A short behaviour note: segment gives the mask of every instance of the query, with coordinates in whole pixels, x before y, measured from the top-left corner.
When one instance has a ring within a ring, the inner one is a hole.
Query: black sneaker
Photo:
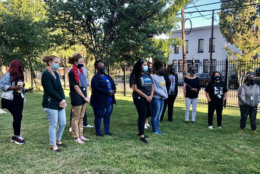
[[[148,143],[146,139],[144,138],[140,138],[141,141],[145,143]]]
[[[104,137],[104,135],[102,134],[96,134],[96,136]]]
[[[108,132],[109,133],[105,133],[105,135],[112,136],[112,133]]]
[[[16,144],[21,145],[25,144],[25,142],[24,138],[21,137],[23,136],[13,136],[11,141],[15,143]]]

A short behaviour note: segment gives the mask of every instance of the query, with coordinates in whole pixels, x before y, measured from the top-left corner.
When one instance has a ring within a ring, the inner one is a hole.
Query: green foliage
[[[228,42],[235,45],[241,52],[234,52],[230,51],[231,57],[235,57],[236,59],[245,60],[250,60],[255,57],[256,54],[260,52],[260,34],[259,30],[260,28],[260,24],[259,5],[254,5],[250,6],[250,4],[259,4],[260,0],[241,0],[223,1],[221,6],[222,10],[220,14],[220,21],[221,31],[224,36]],[[229,8],[233,6],[235,8]]]
[[[155,47],[152,40],[153,36],[168,32],[173,26],[176,20],[174,17],[177,11],[184,6],[187,0],[168,1],[164,0],[152,0],[148,1],[144,0],[110,0],[106,1],[100,0],[71,0],[65,1],[45,0],[49,7],[50,17],[54,28],[60,28],[61,26],[72,35],[73,41],[82,44],[87,48],[87,52],[91,53],[97,59],[103,59],[109,61],[110,64],[117,63],[131,63],[140,58],[151,58],[162,57],[163,53],[159,49]]]
[[[41,53],[48,49],[48,38],[47,20],[45,7],[44,3],[40,0],[8,0],[4,1],[0,1],[0,65],[8,65],[13,59],[18,59],[24,62],[31,70],[35,70],[41,68],[40,58],[38,58]]]

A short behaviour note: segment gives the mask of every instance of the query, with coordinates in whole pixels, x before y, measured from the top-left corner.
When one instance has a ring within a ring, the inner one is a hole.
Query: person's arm
[[[211,103],[211,97],[210,99],[209,93],[205,92],[206,97],[209,103],[210,101]]]
[[[106,89],[100,88],[99,86],[99,82],[96,78],[98,77],[94,76],[92,79],[91,84],[92,91],[95,92],[100,93],[106,95],[110,95],[110,91]]]
[[[138,88],[136,84],[132,84],[132,86],[131,86],[134,92],[135,92],[139,95],[146,99],[148,99],[148,96],[145,94],[140,90]]]
[[[59,102],[60,102],[64,99],[62,98],[56,93],[54,88],[53,87],[51,83],[52,80],[50,74],[44,73],[42,77],[42,84],[47,93],[51,96],[50,97],[58,101]]]
[[[243,86],[241,86],[238,90],[238,97],[239,101],[241,104],[245,104],[246,103],[245,94],[244,89],[243,91]]]

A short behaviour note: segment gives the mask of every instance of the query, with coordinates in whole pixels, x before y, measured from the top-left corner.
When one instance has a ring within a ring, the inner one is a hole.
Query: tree
[[[220,17],[220,28],[223,35],[229,43],[234,44],[240,51],[234,51],[227,47],[227,52],[229,55],[230,59],[234,59],[239,63],[235,63],[234,66],[238,74],[241,83],[242,83],[243,75],[247,74],[249,71],[253,71],[253,65],[254,65],[253,61],[257,62],[258,57],[257,59],[256,55],[260,52],[260,25],[259,0],[236,0],[230,1],[222,0],[221,10]],[[250,61],[251,63],[247,63]]]
[[[92,54],[97,59],[104,59],[110,64],[119,63],[117,64],[131,63],[140,58],[147,58],[160,57],[164,53],[154,46],[152,39],[155,35],[168,32],[173,26],[175,21],[174,17],[178,10],[186,4],[187,0],[176,0],[174,4],[167,0],[106,0],[70,0],[64,1],[50,0],[46,0],[50,14],[50,18],[53,22],[54,28],[62,26],[72,34],[73,38],[86,47],[88,52]]]
[[[24,62],[27,68],[29,68],[31,72],[32,82],[31,86],[33,86],[33,79],[38,90],[39,88],[39,83],[36,77],[35,70],[38,70],[42,68],[42,64],[39,57],[43,52],[49,48],[49,30],[47,26],[48,19],[46,15],[45,4],[40,0],[8,0],[4,1],[0,1],[0,61],[1,65],[7,65],[14,59],[18,59]]]

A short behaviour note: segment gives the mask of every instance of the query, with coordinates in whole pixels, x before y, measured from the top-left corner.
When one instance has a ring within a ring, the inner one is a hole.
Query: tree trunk
[[[31,86],[32,88],[35,82],[35,84],[36,90],[40,90],[40,84],[37,78],[34,70],[32,66],[32,62],[29,60],[30,65],[28,66],[30,66],[31,80]]]

